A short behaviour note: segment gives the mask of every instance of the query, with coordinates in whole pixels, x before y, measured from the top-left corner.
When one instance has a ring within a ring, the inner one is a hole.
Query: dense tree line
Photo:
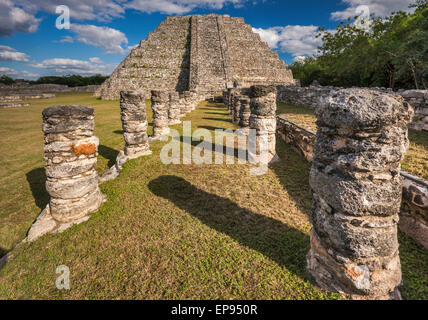
[[[1,76],[0,77],[0,83],[2,84],[9,85],[15,83],[15,81],[11,78],[5,75]]]
[[[35,81],[29,81],[29,83],[34,84],[55,84],[66,85],[70,87],[84,86],[91,85],[99,85],[103,83],[108,77],[99,74],[91,76],[70,75],[64,76],[47,76],[41,77]],[[15,80],[5,75],[0,77],[0,83],[8,85],[14,84]]]
[[[360,24],[352,23],[350,18],[346,23],[342,21],[334,32],[327,31],[324,27],[320,28],[319,36],[322,40],[322,44],[319,48],[317,56],[308,58],[303,61],[297,61],[288,67],[293,71],[295,79],[301,79],[302,85],[306,86],[317,80],[320,84],[347,87],[355,86],[364,87],[389,87],[394,89],[405,88],[428,89],[428,0],[418,0],[413,6],[415,12],[407,13],[401,11],[392,13],[388,18],[372,18],[364,20],[359,20]],[[362,23],[366,23],[366,28],[362,27]]]
[[[101,74],[97,74],[92,76],[71,75],[63,76],[47,76],[41,77],[37,80],[32,82],[34,84],[55,84],[66,85],[70,87],[82,86],[93,85],[99,85],[103,83],[108,77],[100,75]]]

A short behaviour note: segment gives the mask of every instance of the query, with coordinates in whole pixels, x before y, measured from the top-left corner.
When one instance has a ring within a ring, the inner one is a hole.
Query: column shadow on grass
[[[116,150],[111,148],[104,145],[99,145],[98,151],[101,156],[109,160],[108,165],[109,168],[115,164],[116,163],[116,159],[119,153],[120,152]]]
[[[49,201],[49,195],[45,188],[45,184],[46,178],[45,170],[42,166],[42,168],[33,169],[26,174],[26,178],[30,186],[31,191],[36,205],[42,210],[45,208]]]
[[[309,236],[279,221],[243,208],[230,200],[204,191],[196,187],[181,177],[169,175],[163,175],[149,182],[149,189],[156,195],[172,202],[178,207],[199,219],[203,223],[220,232],[224,233],[243,245],[258,251],[300,277],[311,280],[305,270],[306,263],[305,258],[309,248]]]
[[[240,150],[242,152],[246,151],[245,152],[245,159],[248,159],[248,155],[247,150],[244,150],[234,147],[233,148],[226,145],[220,145],[213,143],[202,141],[194,141],[192,140],[190,144],[194,147],[202,148],[207,149],[211,149],[214,155],[215,151],[216,153],[216,148],[221,149],[223,154],[226,155],[232,155],[237,159],[238,159]],[[177,141],[179,138],[182,143],[189,143],[190,137],[185,137],[187,138],[185,142],[184,141],[184,136],[179,136],[181,137],[176,137]],[[207,127],[201,126],[198,128],[209,128]]]
[[[277,137],[276,150],[280,160],[280,161],[269,166],[270,169],[275,173],[284,189],[289,195],[299,209],[309,217],[311,217],[311,211],[312,199],[309,182],[309,176],[311,164],[307,162],[305,158],[300,155],[289,145]]]
[[[201,119],[206,120],[219,121],[221,122],[232,123],[232,119],[222,118],[210,118],[204,117]]]
[[[1,258],[5,255],[6,255],[8,251],[4,249],[1,247],[0,248],[0,258]]]

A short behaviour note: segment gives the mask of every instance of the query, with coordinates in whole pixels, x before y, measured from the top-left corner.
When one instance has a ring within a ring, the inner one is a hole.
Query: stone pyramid
[[[156,89],[174,91],[195,91],[202,94],[207,93],[219,93],[227,88],[235,86],[247,87],[258,84],[295,85],[291,70],[287,70],[284,63],[275,51],[271,51],[267,43],[261,41],[260,36],[252,31],[251,26],[245,23],[243,18],[231,17],[227,15],[210,15],[195,15],[176,17],[168,17],[135,48],[129,54],[119,65],[109,78],[102,85],[95,95],[107,100],[118,99],[121,90],[142,89],[148,91]]]

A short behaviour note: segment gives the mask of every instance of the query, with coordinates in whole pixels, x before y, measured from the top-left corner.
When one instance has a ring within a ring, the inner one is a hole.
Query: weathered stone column
[[[222,93],[223,99],[223,103],[227,109],[228,107],[228,90],[224,90]]]
[[[238,94],[235,94],[233,97],[233,108],[232,113],[233,119],[232,117],[232,122],[236,124],[239,124],[240,118],[241,101],[242,96]]]
[[[148,124],[146,116],[146,112],[145,95],[143,91],[120,91],[120,102],[122,125],[124,133],[125,146],[124,153],[129,159],[138,158],[138,157],[151,154],[148,141],[147,130]]]
[[[197,105],[198,105],[199,101],[199,95],[198,93],[194,91],[190,91],[191,106],[190,109],[191,111],[195,110]]]
[[[256,150],[257,155],[260,155],[262,142],[267,142],[267,163],[271,163],[276,161],[279,159],[276,153],[276,111],[277,107],[276,100],[276,88],[271,86],[252,86],[250,92],[250,106],[251,114],[249,120],[250,129],[256,129]]]
[[[169,125],[171,125],[180,124],[181,122],[180,118],[181,114],[180,105],[180,97],[178,92],[174,91],[169,93],[169,107],[168,111]]]
[[[93,135],[94,129],[94,110],[88,107],[80,106],[58,106],[46,108],[43,112],[43,128],[45,142],[44,149],[45,167],[47,179],[46,188],[51,197],[49,204],[50,216],[59,223],[68,223],[82,218],[88,214],[97,210],[102,203],[104,199],[98,187],[98,175],[95,169],[97,161],[99,139]]]
[[[229,89],[228,90],[228,104],[229,114],[232,115],[233,115],[233,98],[237,90],[232,88],[231,88]]]
[[[153,112],[153,135],[152,139],[160,138],[163,135],[169,134],[170,131],[168,125],[168,115],[169,95],[167,91],[159,90],[151,90],[151,105]]]
[[[241,105],[240,109],[239,126],[242,128],[248,128],[249,126],[249,121],[251,113],[250,106],[250,98],[246,97],[247,96],[242,96],[240,100]]]
[[[184,91],[183,95],[184,97],[184,102],[185,102],[184,106],[185,114],[192,111],[192,99],[190,91]]]
[[[184,94],[184,92],[179,92],[179,105],[180,115],[179,117],[180,119],[186,116],[186,100]]]
[[[330,94],[316,110],[318,129],[315,142],[315,153],[310,178],[310,183],[313,195],[312,215],[311,248],[307,257],[308,269],[322,288],[334,292],[344,293],[355,299],[387,299],[400,297],[397,288],[401,281],[401,270],[398,252],[397,229],[398,215],[401,201],[402,183],[400,175],[400,163],[408,149],[407,126],[411,119],[414,110],[400,97],[362,89],[346,89]]]

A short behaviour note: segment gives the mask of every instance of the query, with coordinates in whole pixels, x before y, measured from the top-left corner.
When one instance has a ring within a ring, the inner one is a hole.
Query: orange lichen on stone
[[[86,144],[74,145],[74,144],[72,145],[74,153],[77,155],[90,155],[95,153],[96,151],[96,146],[93,144]]]
[[[359,272],[355,271],[353,267],[348,267],[350,266],[346,267],[346,271],[350,276],[355,277],[360,277],[363,273],[364,272]]]

